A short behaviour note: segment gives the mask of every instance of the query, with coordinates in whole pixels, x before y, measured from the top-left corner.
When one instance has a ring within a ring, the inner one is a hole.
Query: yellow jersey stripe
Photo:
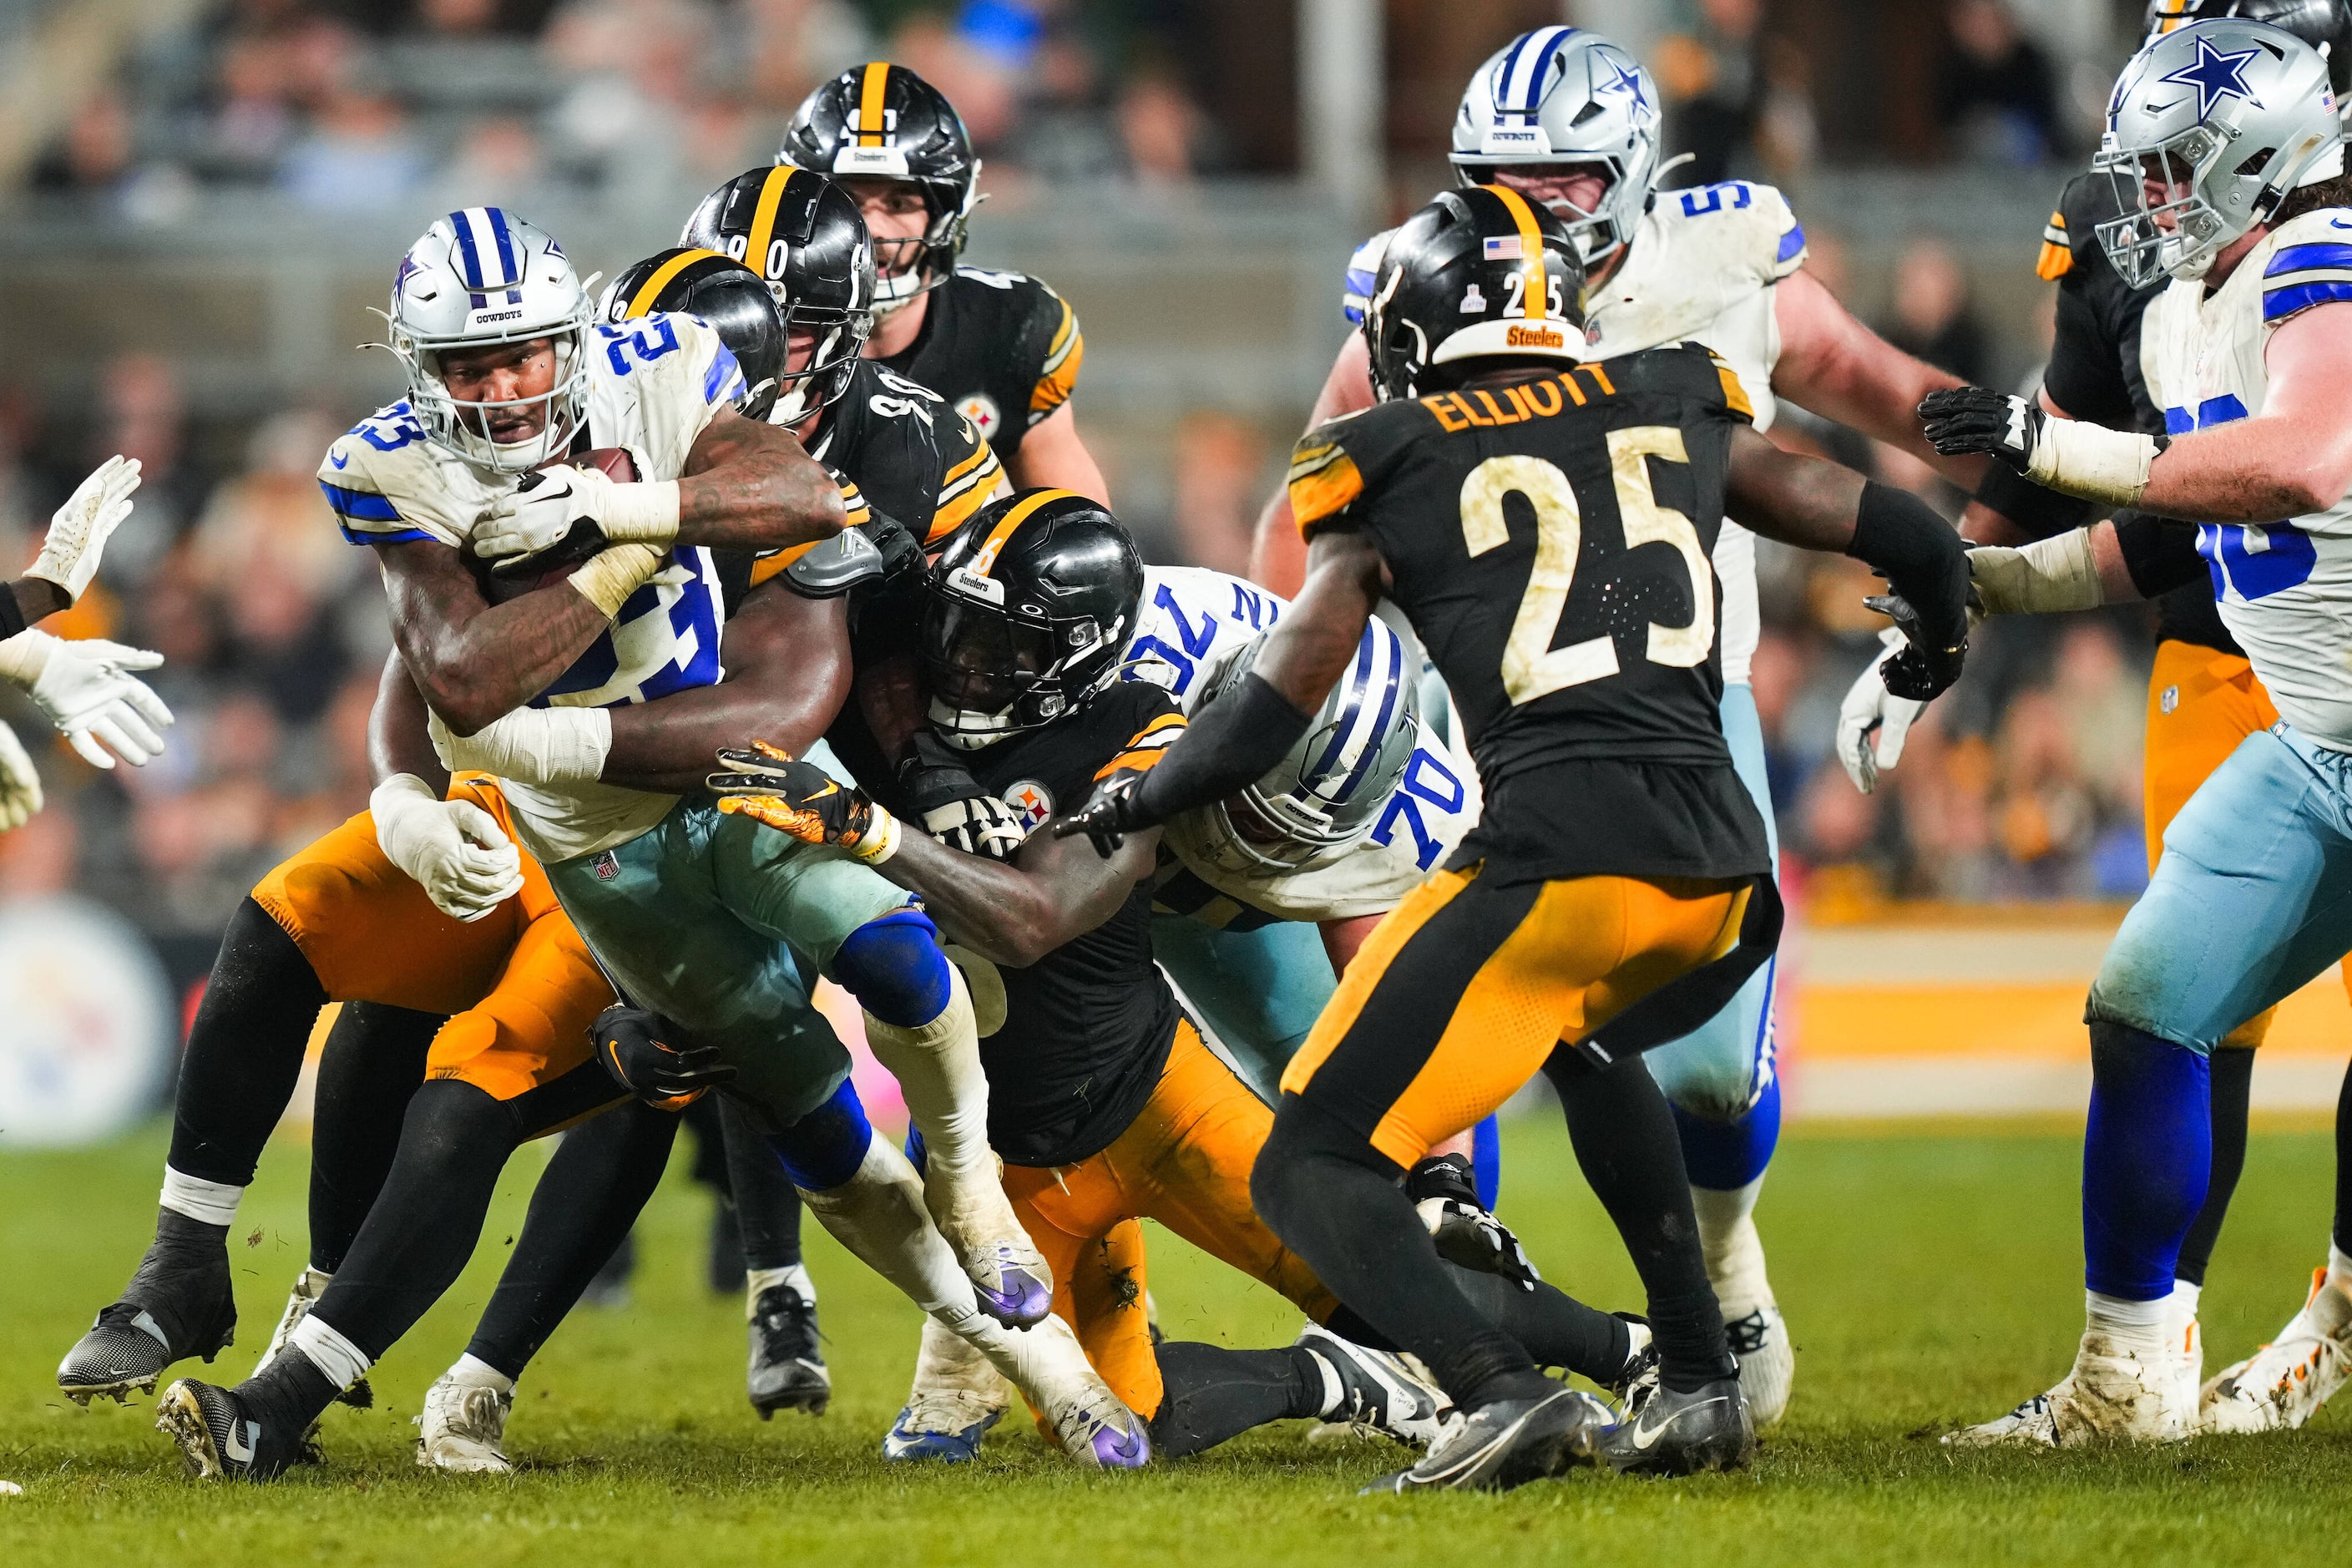
[[[1709,349],[1709,356],[1717,371],[1727,406],[1734,412],[1753,419],[1755,409],[1735,371],[1721,355]]]
[[[1303,537],[1318,524],[1343,511],[1363,493],[1363,479],[1349,455],[1339,449],[1330,460],[1318,464],[1309,474],[1291,479],[1288,491],[1297,525]]]
[[[683,251],[657,268],[632,299],[625,313],[625,319],[641,317],[650,312],[662,291],[686,268],[705,258],[726,259],[719,252],[697,248]]]
[[[1071,397],[1083,363],[1084,345],[1083,336],[1075,330],[1075,321],[1072,317],[1073,329],[1058,357],[1048,361],[1045,373],[1033,388],[1029,409],[1033,416],[1042,416],[1060,406]]]
[[[935,510],[926,544],[935,544],[960,528],[976,513],[1005,489],[1001,470],[992,468],[974,479],[989,482],[973,482],[953,496],[943,495]]]
[[[1531,208],[1517,192],[1498,184],[1485,187],[1501,199],[1516,223],[1521,240],[1524,265],[1528,273],[1525,293],[1525,319],[1532,323],[1548,320],[1549,284],[1543,239]]]
[[[772,241],[778,209],[793,178],[799,171],[789,165],[779,165],[771,169],[763,181],[748,237],[745,264],[764,279],[766,275],[766,259]]]
[[[878,147],[883,145],[886,113],[885,98],[890,67],[887,62],[876,61],[867,64],[864,68],[858,115],[859,146]]]
[[[949,484],[968,473],[984,466],[994,456],[983,437],[980,437],[975,450],[962,460],[950,467],[943,477],[942,485]]]
[[[961,478],[940,486],[935,499],[935,505],[942,505],[970,494],[987,495],[1002,479],[1002,468],[990,453],[990,462]]]
[[[966,568],[977,576],[988,576],[1003,546],[1016,529],[1045,505],[1073,496],[1074,492],[1063,489],[1048,489],[1036,492],[1012,508],[991,532]]]
[[[1061,313],[1056,331],[1050,343],[1046,366],[1050,369],[1066,351],[1073,334],[1076,323],[1074,310],[1068,303],[1055,296],[1061,306]]]

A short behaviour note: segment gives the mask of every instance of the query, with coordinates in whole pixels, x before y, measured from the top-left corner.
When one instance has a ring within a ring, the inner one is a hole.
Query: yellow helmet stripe
[[[865,66],[861,88],[858,116],[859,145],[872,147],[883,146],[885,123],[885,94],[890,68],[887,62],[875,61]]]
[[[1500,199],[1512,216],[1519,233],[1527,275],[1524,309],[1526,320],[1532,322],[1548,319],[1549,282],[1543,238],[1532,211],[1522,195],[1506,186],[1497,184],[1486,187]]]
[[[1003,548],[1013,532],[1034,513],[1047,504],[1073,497],[1074,492],[1064,489],[1046,489],[1035,493],[1015,504],[992,530],[966,568],[975,575],[989,576]]]
[[[763,278],[767,278],[766,259],[772,241],[778,209],[793,178],[800,171],[789,165],[779,165],[770,170],[763,181],[749,234],[744,264]]]
[[[657,268],[632,298],[624,314],[624,319],[641,317],[649,313],[661,292],[685,269],[706,258],[728,259],[718,252],[698,248],[690,248],[680,252]]]

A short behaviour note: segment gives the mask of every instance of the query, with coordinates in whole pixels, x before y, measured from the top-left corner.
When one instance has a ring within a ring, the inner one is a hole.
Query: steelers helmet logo
[[[1026,829],[1033,831],[1050,820],[1054,814],[1054,801],[1050,793],[1042,783],[1031,779],[1015,783],[1005,791],[1002,798],[1016,816]]]
[[[1001,411],[992,399],[983,394],[973,393],[961,399],[954,405],[958,413],[970,421],[982,437],[992,439],[998,434],[1002,420]]]

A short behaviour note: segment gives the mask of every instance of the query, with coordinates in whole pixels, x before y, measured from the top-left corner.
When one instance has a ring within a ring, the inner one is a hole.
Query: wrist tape
[[[2153,462],[2162,448],[2153,437],[2119,431],[2075,420],[2047,418],[2042,421],[2026,472],[2028,479],[2071,495],[2116,506],[2135,506],[2148,485]]]

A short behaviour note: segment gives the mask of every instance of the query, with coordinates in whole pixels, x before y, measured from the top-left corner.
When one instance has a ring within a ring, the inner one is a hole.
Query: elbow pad
[[[878,580],[884,573],[884,553],[856,528],[850,528],[807,549],[783,571],[786,583],[795,592],[808,598],[837,597],[862,584]]]

